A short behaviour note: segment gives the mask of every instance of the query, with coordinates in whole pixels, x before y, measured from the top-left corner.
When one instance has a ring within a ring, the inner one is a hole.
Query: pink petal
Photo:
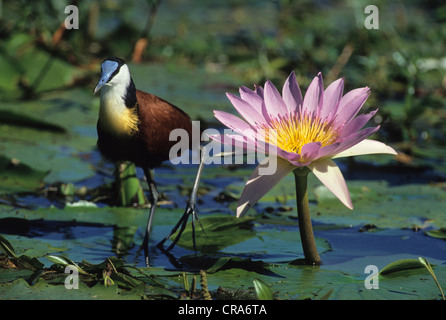
[[[325,89],[324,93],[323,102],[320,114],[321,119],[327,119],[328,122],[333,118],[337,111],[339,103],[342,97],[344,85],[344,81],[342,78],[337,80],[332,83]]]
[[[377,108],[375,111],[370,112],[366,114],[362,114],[356,117],[347,123],[343,128],[342,135],[340,136],[347,136],[352,134],[363,128],[364,125],[375,115],[378,110]]]
[[[357,132],[353,133],[347,137],[343,137],[338,148],[336,149],[335,154],[337,154],[348,149],[352,147],[358,143],[364,140],[379,130],[379,126],[375,127],[369,127]]]
[[[226,95],[233,105],[234,107],[241,116],[249,123],[255,125],[253,124],[260,123],[265,123],[265,119],[254,106],[253,106],[246,101],[232,94],[228,93]]]
[[[303,108],[309,115],[313,112],[317,112],[322,106],[324,90],[323,86],[323,82],[321,73],[319,73],[312,81],[309,86],[305,94],[303,102]]]
[[[303,101],[302,94],[296,79],[294,71],[293,71],[286,80],[282,89],[282,93],[283,99],[288,109],[288,113],[293,114],[299,111],[299,107],[302,106]]]
[[[246,184],[238,203],[237,210],[237,217],[241,217],[251,208],[257,203],[260,198],[261,198],[289,173],[296,168],[287,161],[277,157],[277,168],[276,172],[272,175],[259,175],[259,169],[267,167],[269,165],[263,161],[259,164],[251,175]]]
[[[257,111],[261,110],[261,109],[263,102],[263,98],[262,98],[256,93],[248,88],[244,86],[243,86],[239,88],[240,98],[244,100],[249,104]]]
[[[363,88],[353,89],[343,96],[339,104],[337,112],[337,117],[335,121],[336,125],[342,125],[346,123],[356,116],[359,111],[367,99],[370,94],[370,89],[367,87]]]
[[[246,136],[253,139],[254,141],[255,133],[255,132],[251,126],[243,120],[236,116],[232,114],[222,111],[214,110],[214,116],[223,124],[234,131],[238,133]]]
[[[296,153],[286,151],[279,148],[277,148],[277,154],[278,156],[294,165],[294,166],[301,167],[305,166],[305,164],[303,164],[300,162],[299,161],[301,157],[302,156]]]
[[[312,163],[307,166],[323,184],[349,209],[353,209],[351,198],[346,184],[343,176],[339,168],[336,163],[329,159],[324,159]]]
[[[225,145],[238,146],[243,146],[243,149],[249,151],[256,151],[256,146],[254,142],[245,136],[237,134],[217,134],[215,135],[209,135],[209,139],[210,138],[220,143]]]
[[[269,80],[265,82],[264,94],[264,98],[266,109],[271,118],[275,118],[278,119],[286,115],[288,110],[286,105],[279,93],[273,84]]]
[[[263,100],[264,96],[264,89],[260,86],[256,85],[254,86],[255,88],[254,92],[259,95]]]
[[[319,152],[318,152],[316,160],[323,158],[332,158],[333,155],[336,154],[336,150],[338,150],[341,143],[340,142],[336,142],[334,143],[320,148]]]
[[[305,162],[307,163],[312,161],[317,158],[319,151],[321,148],[321,143],[319,142],[312,142],[304,145],[301,150],[301,162]]]
[[[340,153],[333,157],[334,158],[346,157],[353,156],[371,154],[388,154],[397,155],[397,152],[392,148],[381,142],[375,140],[367,139],[358,143],[352,147]]]
[[[245,101],[253,107],[257,112],[257,113],[261,115],[262,121],[257,121],[257,123],[265,124],[270,122],[270,118],[267,112],[263,98],[263,92],[260,96],[257,92],[250,90],[251,89],[245,87],[241,87],[239,90],[241,99],[245,100]]]

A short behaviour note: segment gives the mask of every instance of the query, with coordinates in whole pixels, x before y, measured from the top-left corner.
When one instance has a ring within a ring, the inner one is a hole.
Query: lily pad
[[[196,222],[195,229],[197,248],[200,252],[204,253],[217,252],[228,246],[236,244],[255,236],[255,233],[252,229],[253,218],[249,217],[241,218],[237,218],[233,216],[221,215],[213,215],[211,216],[207,216]],[[190,222],[184,231],[178,245],[188,249],[193,250],[192,231],[192,224]],[[172,237],[173,239],[176,235],[175,233]]]
[[[412,270],[422,268],[424,267],[422,263],[417,259],[402,259],[391,263],[382,269],[381,268],[380,274],[383,275],[388,275],[405,270]]]
[[[37,191],[37,189],[43,186],[43,179],[47,176],[48,172],[36,170],[25,164],[20,163],[17,159],[9,159],[0,155],[0,194],[11,194],[21,192],[32,192]]]
[[[434,238],[439,239],[446,240],[446,228],[439,228],[441,229],[433,230],[429,230],[425,231],[426,235],[427,235]]]
[[[259,300],[271,300],[273,299],[273,295],[269,287],[266,283],[259,279],[254,279],[253,281],[257,296]]]

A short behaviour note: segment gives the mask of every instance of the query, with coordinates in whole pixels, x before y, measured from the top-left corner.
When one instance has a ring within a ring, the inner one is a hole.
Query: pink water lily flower
[[[367,138],[379,130],[379,126],[363,128],[378,110],[365,114],[357,115],[371,93],[368,87],[354,89],[343,95],[344,79],[338,79],[324,89],[322,76],[320,72],[312,81],[303,97],[293,71],[283,85],[282,96],[270,81],[266,81],[264,88],[257,86],[253,91],[245,87],[240,87],[240,97],[227,93],[228,98],[243,119],[224,111],[214,111],[215,117],[226,126],[241,135],[220,135],[213,138],[225,144],[235,144],[240,137],[246,142],[248,151],[264,151],[269,145],[277,156],[277,169],[274,174],[262,175],[258,171],[262,163],[256,168],[246,184],[238,203],[237,216],[242,216],[264,195],[288,174],[297,168],[307,167],[344,205],[351,209],[353,208],[351,198],[343,176],[339,168],[332,159],[351,156],[380,153],[397,155],[395,150],[381,142]]]

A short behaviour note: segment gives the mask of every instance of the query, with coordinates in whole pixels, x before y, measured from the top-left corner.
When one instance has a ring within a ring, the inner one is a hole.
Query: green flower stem
[[[298,220],[300,233],[305,259],[306,262],[310,264],[320,264],[321,260],[317,250],[314,236],[312,226],[309,208],[307,185],[307,178],[310,171],[307,167],[295,169],[293,172],[295,176],[296,194]]]

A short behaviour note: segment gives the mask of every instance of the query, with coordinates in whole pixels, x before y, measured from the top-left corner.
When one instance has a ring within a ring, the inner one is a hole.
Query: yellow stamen
[[[265,137],[265,142],[272,144],[285,151],[292,152],[300,154],[303,146],[308,143],[315,142],[320,142],[322,146],[326,146],[335,142],[338,137],[338,130],[333,127],[333,123],[320,118],[316,116],[297,114],[280,119],[273,119],[268,125],[264,125],[260,128],[264,131]]]

